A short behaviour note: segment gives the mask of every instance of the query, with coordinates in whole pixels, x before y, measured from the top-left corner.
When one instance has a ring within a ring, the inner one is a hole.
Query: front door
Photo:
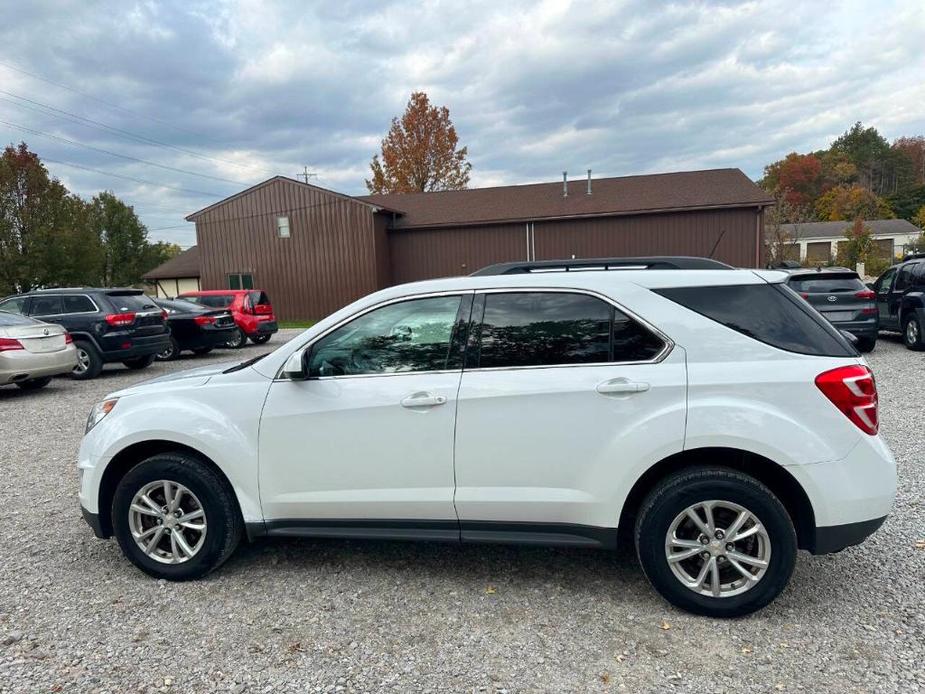
[[[524,541],[556,538],[567,543],[600,542],[603,536],[614,540],[619,508],[636,471],[683,448],[685,418],[686,373],[684,352],[633,318],[599,297],[581,293],[538,290],[529,292],[487,293],[477,297],[473,311],[473,329],[460,389],[456,433],[456,503],[463,539],[484,540],[519,537]]]
[[[896,321],[896,315],[890,315],[890,302],[891,292],[896,276],[896,268],[890,268],[875,282],[874,286],[879,316],[879,325],[881,329],[898,329],[898,325],[895,325]]]
[[[427,297],[390,303],[366,312],[315,341],[307,357],[309,380],[273,382],[262,414],[259,443],[259,470],[261,502],[268,527],[324,527],[327,519],[340,519],[329,526],[380,529],[385,528],[401,534],[401,528],[434,529],[435,537],[458,537],[453,500],[453,442],[456,402],[461,373],[462,350],[453,335],[468,322],[471,294]]]

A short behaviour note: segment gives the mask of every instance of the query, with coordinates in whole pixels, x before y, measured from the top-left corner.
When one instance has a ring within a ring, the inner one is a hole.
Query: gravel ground
[[[511,547],[328,541],[264,541],[241,548],[222,570],[199,583],[169,584],[147,578],[123,559],[114,541],[97,541],[79,516],[75,459],[88,408],[108,392],[165,372],[241,356],[227,352],[155,366],[141,373],[109,366],[100,379],[82,384],[61,378],[41,392],[0,389],[0,692],[93,692],[515,691],[856,692],[925,690],[925,548],[916,545],[925,539],[925,428],[925,357],[884,338],[870,359],[880,387],[882,431],[899,461],[899,493],[895,512],[882,529],[863,545],[826,558],[801,553],[790,588],[769,608],[744,620],[716,621],[684,614],[657,598],[630,557],[605,552]],[[285,331],[265,347],[248,347],[242,358],[266,351],[298,331]]]

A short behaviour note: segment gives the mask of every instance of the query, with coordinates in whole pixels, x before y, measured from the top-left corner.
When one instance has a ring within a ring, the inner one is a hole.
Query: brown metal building
[[[195,223],[200,261],[200,282],[203,289],[253,286],[267,290],[281,319],[319,318],[368,293],[392,284],[444,276],[467,274],[487,264],[514,260],[646,255],[708,255],[740,267],[762,266],[763,208],[773,201],[737,168],[676,173],[439,192],[352,197],[284,177],[275,177],[188,216]]]

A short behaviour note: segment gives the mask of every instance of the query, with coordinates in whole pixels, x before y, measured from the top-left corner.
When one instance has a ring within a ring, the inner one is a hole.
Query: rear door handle
[[[433,407],[445,404],[447,400],[446,396],[433,394],[428,392],[418,392],[401,399],[400,404],[406,408],[418,408]]]
[[[596,388],[597,392],[605,395],[612,394],[628,394],[648,391],[650,387],[649,383],[630,381],[624,378],[618,378],[600,383]]]

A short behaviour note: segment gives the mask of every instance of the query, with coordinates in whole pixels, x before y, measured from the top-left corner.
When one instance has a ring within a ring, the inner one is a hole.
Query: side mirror
[[[290,355],[285,364],[282,371],[282,376],[287,379],[295,381],[302,381],[307,379],[306,356],[307,352],[303,350],[299,350]]]

